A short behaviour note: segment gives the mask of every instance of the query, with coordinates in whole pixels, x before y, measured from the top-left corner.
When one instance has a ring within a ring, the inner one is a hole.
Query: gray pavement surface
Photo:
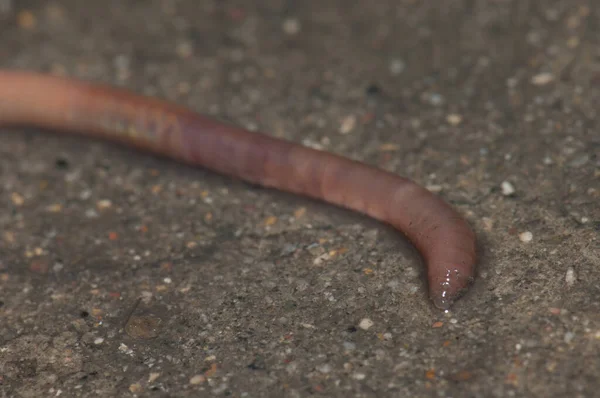
[[[20,1],[0,0],[0,66],[70,75],[165,98],[243,126],[341,154],[408,176],[438,193],[465,214],[477,232],[481,252],[477,280],[470,292],[446,315],[428,302],[420,257],[398,232],[363,216],[299,197],[264,189],[109,144],[26,128],[0,129],[0,396],[5,397],[194,397],[199,396],[270,397],[600,397],[600,138],[598,116],[600,100],[600,12],[593,1],[554,1],[278,0]]]

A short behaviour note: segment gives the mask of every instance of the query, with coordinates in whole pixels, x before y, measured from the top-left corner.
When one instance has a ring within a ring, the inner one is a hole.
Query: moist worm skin
[[[412,181],[374,167],[330,153],[309,148],[264,134],[256,133],[196,113],[171,103],[138,95],[124,90],[67,78],[24,72],[0,70],[0,126],[32,126],[112,141],[267,187],[306,196],[366,214],[398,229],[416,246],[425,261],[430,296],[437,308],[446,309],[465,291],[474,278],[476,258],[475,236],[469,224],[446,202]]]

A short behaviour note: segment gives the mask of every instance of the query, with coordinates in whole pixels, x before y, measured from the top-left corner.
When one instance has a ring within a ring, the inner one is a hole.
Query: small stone
[[[93,209],[89,209],[85,211],[85,217],[90,218],[97,218],[99,216],[97,212]]]
[[[364,330],[368,330],[370,328],[374,325],[374,322],[371,320],[367,318],[365,318],[361,320],[359,324],[359,327]]]
[[[490,231],[492,230],[494,225],[494,221],[490,218],[486,217],[483,217],[482,220],[483,226],[485,230],[489,232]]]
[[[317,370],[322,373],[325,374],[330,373],[332,370],[332,366],[329,364],[323,364],[318,366],[317,365]]]
[[[192,56],[194,50],[193,43],[190,41],[186,40],[180,42],[176,44],[176,52],[179,57],[183,59],[186,59]]]
[[[577,278],[575,270],[573,267],[569,267],[567,270],[565,277],[565,280],[568,286],[573,286],[576,281]]]
[[[519,238],[522,242],[526,243],[530,242],[533,238],[533,234],[529,231],[526,231],[519,234]]]
[[[537,86],[542,86],[547,84],[553,81],[554,80],[554,76],[553,74],[548,72],[544,72],[537,75],[533,76],[531,80],[532,84],[536,85]]]
[[[297,19],[293,18],[289,18],[284,21],[284,22],[282,27],[284,32],[285,33],[289,35],[296,35],[301,29],[301,25],[299,21]]]
[[[350,115],[348,116],[342,120],[342,123],[339,130],[341,134],[347,134],[351,132],[355,127],[356,123],[356,118],[354,115]]]
[[[441,192],[443,189],[444,188],[440,185],[436,184],[431,184],[426,186],[426,190],[427,188],[430,192],[437,193]]]
[[[143,389],[141,385],[142,384],[136,383],[129,385],[129,391],[132,393],[136,394],[142,392]]]
[[[132,350],[126,345],[122,343],[121,343],[118,349],[119,351],[123,353],[131,356],[134,354],[133,350]]]
[[[109,200],[105,199],[103,200],[99,200],[96,205],[99,210],[107,209],[111,207],[112,207],[112,202]]]
[[[19,206],[23,205],[24,201],[25,201],[23,196],[15,192],[11,194],[11,199],[13,203],[15,206]]]
[[[432,93],[429,97],[429,103],[434,106],[438,106],[442,105],[445,101],[444,97],[441,94],[437,93]]]
[[[347,351],[352,351],[356,349],[356,344],[352,342],[346,341],[343,344],[344,349]]]
[[[450,125],[455,126],[459,125],[462,121],[462,116],[458,114],[450,114],[448,115],[447,116],[447,121]]]
[[[356,380],[364,380],[366,377],[367,376],[363,373],[354,373],[352,377]]]
[[[565,343],[569,344],[569,342],[570,344],[575,337],[575,334],[572,332],[567,332],[566,334],[565,332],[564,339]]]
[[[203,383],[206,381],[206,377],[203,375],[196,375],[191,378],[190,379],[189,383],[193,385],[198,385]]]
[[[506,196],[510,196],[514,194],[515,193],[515,189],[513,185],[508,181],[503,181],[501,184],[501,190],[503,195]]]
[[[405,69],[405,64],[403,60],[399,59],[394,59],[390,62],[389,69],[391,74],[394,75],[398,75],[402,73]]]
[[[162,321],[160,318],[146,315],[147,316],[132,316],[127,323],[125,327],[125,331],[130,337],[138,339],[151,339],[156,338],[159,334],[159,328]]]
[[[569,162],[569,166],[571,167],[578,168],[588,163],[591,157],[587,154],[583,154],[579,156]]]
[[[99,337],[94,340],[94,344],[97,345],[99,345],[103,343],[104,342],[104,338]]]

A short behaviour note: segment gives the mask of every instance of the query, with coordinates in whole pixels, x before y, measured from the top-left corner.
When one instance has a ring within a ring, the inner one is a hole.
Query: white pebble
[[[519,238],[521,241],[526,243],[531,241],[533,239],[533,235],[530,231],[526,231],[519,234]]]
[[[346,351],[351,351],[357,348],[355,343],[346,341],[346,342],[343,343],[343,346]]]
[[[326,374],[331,372],[332,370],[332,366],[329,364],[323,364],[318,366],[317,365],[317,370],[321,373]]]
[[[291,18],[284,20],[283,26],[283,30],[286,34],[290,35],[294,35],[298,33],[300,31],[301,27],[300,23],[297,19]]]
[[[389,69],[391,74],[394,75],[398,75],[402,73],[405,69],[405,63],[400,59],[395,59],[390,62]]]
[[[103,343],[104,342],[104,338],[97,338],[94,340],[94,344],[98,345]]]
[[[366,377],[367,376],[363,373],[356,373],[352,375],[355,380],[364,380]]]
[[[84,190],[80,193],[79,197],[81,200],[85,200],[89,199],[92,195],[92,191],[88,189],[85,190]]]
[[[448,115],[447,116],[447,121],[450,125],[455,126],[459,125],[462,121],[462,116],[458,114],[450,114]]]
[[[569,344],[569,342],[570,344],[575,337],[575,334],[572,332],[567,332],[566,334],[565,332],[564,339],[565,343]]]
[[[445,100],[443,96],[440,94],[436,93],[432,93],[429,97],[429,103],[434,106],[439,106],[443,104]]]
[[[203,383],[206,381],[206,377],[203,375],[196,375],[192,377],[191,377],[189,382],[193,385],[198,385]]]
[[[434,184],[430,184],[432,185],[427,185],[426,187],[430,192],[437,193],[441,192],[443,188],[442,185]]]
[[[367,318],[365,318],[361,320],[359,324],[359,327],[364,330],[368,330],[370,328],[374,325],[374,322],[371,320]]]
[[[577,277],[576,273],[573,267],[569,267],[567,270],[565,277],[565,280],[568,286],[573,286],[576,281]]]
[[[356,118],[354,115],[350,115],[343,119],[339,130],[341,134],[347,134],[351,132],[354,128],[356,124]]]
[[[89,209],[85,211],[85,216],[88,218],[96,218],[98,217],[98,213],[93,209]]]
[[[533,85],[541,86],[545,85],[553,81],[555,76],[551,73],[545,72],[546,73],[541,73],[532,77],[531,81]]]
[[[111,201],[107,199],[102,199],[104,200],[99,200],[97,203],[97,208],[101,210],[106,209],[112,207],[112,203]]]
[[[501,184],[502,195],[509,196],[515,193],[515,189],[513,185],[508,181],[503,181]]]

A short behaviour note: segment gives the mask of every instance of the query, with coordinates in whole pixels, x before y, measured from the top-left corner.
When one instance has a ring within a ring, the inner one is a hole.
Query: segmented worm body
[[[334,154],[309,148],[264,134],[252,132],[199,114],[171,103],[134,94],[128,91],[72,79],[25,72],[0,70],[0,126],[33,126],[113,141],[260,185],[310,197],[366,214],[398,229],[414,244],[424,258],[427,271],[430,297],[438,308],[447,309],[473,281],[476,259],[475,235],[467,222],[448,204],[424,188],[405,178]]]

